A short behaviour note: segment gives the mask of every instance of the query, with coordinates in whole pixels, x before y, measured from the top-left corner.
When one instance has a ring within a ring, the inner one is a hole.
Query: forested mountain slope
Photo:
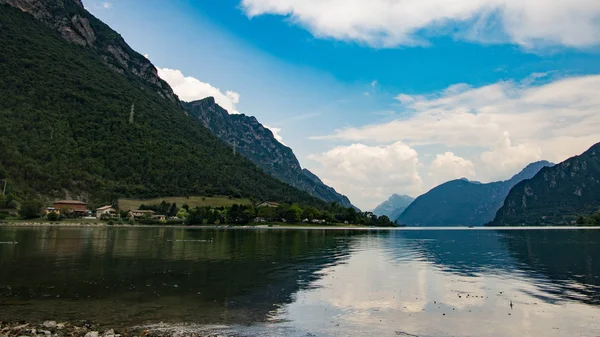
[[[413,226],[481,226],[492,220],[497,211],[502,205],[504,199],[511,188],[520,181],[532,177],[541,169],[552,164],[546,161],[540,161],[529,165],[509,180],[483,184],[462,179],[450,181],[440,185],[420,196],[398,217],[398,224]]]
[[[151,63],[127,46],[118,34],[92,16],[75,0],[7,0],[16,7],[0,4],[0,149],[0,174],[8,178],[10,191],[20,198],[31,196],[54,198],[69,197],[108,202],[124,196],[146,197],[172,195],[203,194],[239,195],[256,199],[324,205],[321,201],[269,176],[243,157],[233,155],[231,148],[212,135],[209,130],[190,119],[169,87],[156,76],[156,70]]]
[[[302,168],[292,150],[275,139],[271,131],[265,127],[254,117],[241,114],[230,114],[216,103],[213,97],[209,97],[202,100],[186,103],[182,103],[190,116],[212,131],[215,136],[227,143],[235,146],[239,153],[276,178],[327,202],[335,202],[345,207],[353,207],[347,197],[338,193],[332,188],[326,185],[311,172]]]
[[[549,225],[570,224],[580,216],[589,215],[600,210],[600,142],[582,154],[568,159],[552,167],[545,168],[532,178],[521,182],[512,188],[506,198],[503,205],[498,211],[494,219],[490,224],[496,226],[519,225]]]

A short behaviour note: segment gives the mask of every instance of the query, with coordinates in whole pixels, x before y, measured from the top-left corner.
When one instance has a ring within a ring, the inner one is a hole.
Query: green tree
[[[286,210],[284,217],[288,222],[297,222],[301,221],[302,209],[297,205],[295,204],[291,206]]]
[[[168,212],[168,216],[172,217],[176,215],[178,211],[176,203],[174,202],[171,206]]]
[[[180,219],[185,219],[187,218],[189,214],[187,210],[183,207],[177,212],[176,217]]]
[[[19,209],[19,215],[25,219],[38,218],[41,216],[43,204],[40,200],[31,199],[33,200],[27,200],[22,202]]]

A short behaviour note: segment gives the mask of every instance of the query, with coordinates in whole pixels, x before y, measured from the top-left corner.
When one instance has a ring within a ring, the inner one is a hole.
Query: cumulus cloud
[[[112,8],[112,4],[109,2],[103,2],[102,5],[103,8],[106,9],[110,9]]]
[[[558,162],[584,151],[600,139],[600,75],[594,75],[564,78],[542,84],[533,84],[542,74],[536,74],[528,80],[520,82],[506,81],[480,87],[458,84],[432,94],[416,96],[402,94],[395,97],[402,103],[402,117],[391,122],[337,130],[331,135],[313,138],[328,139],[365,144],[388,144],[397,142],[418,149],[424,159],[429,154],[439,154],[417,172],[423,177],[423,190],[414,192],[396,186],[393,192],[418,194],[435,185],[451,179],[465,177],[485,182],[508,179],[528,164],[541,159]],[[385,176],[390,179],[382,182],[368,182],[370,191],[376,190],[380,186],[387,187],[394,178]],[[394,164],[397,171],[414,172],[412,166]],[[351,184],[352,179],[343,180],[339,179],[333,186],[340,189],[345,184]],[[324,178],[333,177],[333,169],[323,171]],[[367,148],[386,148],[382,145]],[[463,158],[454,154],[460,152]]]
[[[347,146],[338,146],[324,153],[309,155],[308,159],[318,162],[321,166],[314,171],[324,178],[325,183],[335,186],[342,193],[348,195],[353,202],[366,208],[373,208],[382,200],[399,191],[404,191],[415,194],[420,191],[422,182],[418,170],[419,164],[418,153],[404,142],[396,142],[385,146],[369,146],[362,144],[354,144]]]
[[[485,169],[489,170],[487,177],[494,180],[503,180],[509,175],[516,173],[528,164],[542,159],[542,152],[540,147],[534,144],[521,144],[514,146],[511,141],[509,133],[505,131],[504,136],[494,148],[481,154],[481,160],[485,165]]]
[[[207,83],[201,81],[193,77],[183,75],[181,71],[176,69],[162,68],[158,68],[158,75],[169,84],[182,101],[192,101],[202,99],[210,96],[214,97],[216,103],[218,104],[231,114],[238,114],[240,113],[235,106],[239,103],[240,95],[236,92],[228,90],[224,93],[219,89]]]
[[[272,127],[267,125],[263,125],[264,127],[268,129],[272,132],[275,139],[279,142],[284,145],[287,145],[283,142],[283,138],[280,134],[281,130],[281,128]]]
[[[284,16],[293,23],[304,27],[317,37],[360,42],[379,47],[390,47],[402,45],[422,45],[427,43],[422,32],[451,35],[452,37],[489,43],[502,42],[511,42],[528,48],[543,45],[561,45],[573,47],[584,47],[600,44],[600,1],[592,0],[403,0],[241,0],[241,6],[247,16],[251,17],[270,14]]]
[[[365,142],[386,142],[403,141],[414,145],[438,145],[448,147],[474,147],[489,150],[506,143],[507,135],[510,134],[510,147],[521,149],[520,145],[535,144],[540,147],[543,155],[552,154],[547,160],[563,160],[567,156],[590,145],[590,139],[600,139],[600,78],[600,74],[560,79],[543,85],[526,86],[512,82],[500,82],[481,87],[460,86],[460,90],[454,87],[433,95],[413,97],[399,96],[409,113],[408,117],[386,123],[338,130],[332,135],[317,138],[336,139]],[[569,144],[562,144],[560,151],[548,151],[558,138]]]
[[[475,172],[474,165],[471,161],[456,155],[452,152],[446,152],[442,154],[437,154],[430,166],[430,174],[433,178],[436,184],[442,183],[451,180],[461,178],[470,178],[475,176]]]

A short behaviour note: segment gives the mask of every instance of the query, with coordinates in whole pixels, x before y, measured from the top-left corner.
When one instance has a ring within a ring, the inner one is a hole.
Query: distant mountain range
[[[597,143],[582,154],[568,159],[563,162],[552,167],[548,167],[543,169],[533,177],[519,183],[511,189],[506,198],[503,205],[498,211],[494,219],[490,224],[495,226],[520,225],[552,225],[571,224],[579,215],[587,215],[600,210],[600,143]]]
[[[415,199],[407,195],[403,195],[393,194],[392,196],[382,203],[376,207],[372,212],[378,216],[387,216],[393,221],[398,218],[401,213],[412,203]]]
[[[229,144],[245,157],[269,174],[286,183],[313,196],[328,202],[336,202],[345,207],[353,207],[349,199],[345,196],[338,193],[332,188],[326,185],[315,175],[306,169],[302,169],[292,150],[275,139],[271,131],[265,127],[254,117],[241,114],[230,114],[215,102],[213,96],[204,99],[188,103],[182,102],[189,115],[211,131],[216,136],[224,142]]]
[[[413,226],[481,226],[492,220],[512,187],[521,181],[532,177],[544,167],[553,166],[552,162],[540,161],[528,165],[520,172],[508,180],[490,183],[471,182],[465,179],[459,179],[447,182],[436,187],[420,196],[407,207],[397,219],[398,224]]]

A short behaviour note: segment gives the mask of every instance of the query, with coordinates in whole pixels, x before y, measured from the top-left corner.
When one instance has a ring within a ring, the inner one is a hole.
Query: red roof
[[[74,200],[62,200],[54,202],[54,204],[72,204],[83,205],[87,205],[87,203],[82,201]]]

